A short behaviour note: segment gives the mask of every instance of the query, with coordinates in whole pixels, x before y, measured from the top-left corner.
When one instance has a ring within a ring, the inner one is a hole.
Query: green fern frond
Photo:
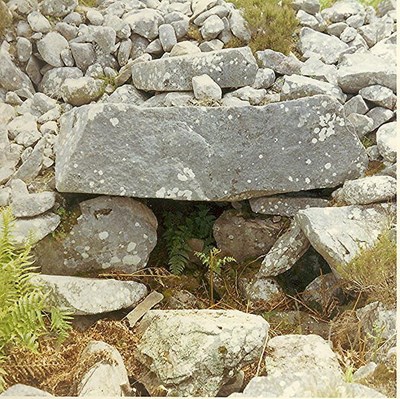
[[[73,320],[72,313],[67,310],[61,309],[56,307],[52,307],[50,312],[51,318],[51,331],[57,334],[58,342],[61,343],[67,338],[72,327],[71,321]]]

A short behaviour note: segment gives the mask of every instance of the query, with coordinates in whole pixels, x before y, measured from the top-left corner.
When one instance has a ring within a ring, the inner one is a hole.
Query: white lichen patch
[[[100,232],[98,235],[100,239],[101,240],[105,240],[109,237],[109,233],[106,231],[102,231],[104,232]]]
[[[118,118],[111,118],[110,120],[111,124],[115,127],[119,124],[119,122]]]

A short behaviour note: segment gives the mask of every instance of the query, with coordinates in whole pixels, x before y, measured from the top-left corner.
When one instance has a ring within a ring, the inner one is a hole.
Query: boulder
[[[307,27],[303,27],[300,32],[300,39],[298,45],[300,51],[305,55],[305,52],[318,54],[323,62],[327,64],[334,64],[338,62],[341,53],[348,49],[348,45],[335,36],[331,36],[320,32],[315,31]]]
[[[269,68],[279,74],[286,75],[299,74],[303,63],[293,56],[286,56],[283,54],[270,49],[265,50],[256,52],[257,58],[263,68]]]
[[[369,109],[367,105],[361,95],[356,95],[346,102],[343,107],[344,114],[347,116],[353,113],[365,115],[367,113]]]
[[[42,271],[49,274],[57,274],[72,275],[86,272],[110,269],[128,273],[132,273],[144,267],[147,263],[150,254],[156,243],[157,221],[152,211],[143,204],[130,198],[108,197],[104,196],[85,201],[80,203],[81,216],[76,220],[71,220],[72,227],[69,232],[61,232],[53,238],[49,238],[36,248],[36,254],[38,261],[42,267]]]
[[[138,10],[134,10],[126,15],[125,15],[123,20],[128,23],[131,29],[132,33],[135,33],[150,40],[156,39],[158,35],[160,25],[163,25],[164,19],[160,11],[153,9],[145,8]]]
[[[375,104],[382,107],[388,108],[393,110],[396,104],[397,99],[392,90],[389,89],[383,86],[378,85],[374,85],[361,89],[359,93],[364,99],[370,101]]]
[[[293,0],[292,5],[292,6],[295,11],[302,10],[312,15],[314,15],[319,12],[320,8],[320,4],[319,0]]]
[[[373,107],[366,115],[366,116],[372,119],[373,123],[371,129],[372,130],[374,130],[378,128],[383,124],[391,120],[394,115],[394,112],[386,108],[380,107]]]
[[[100,97],[104,92],[104,82],[99,79],[93,79],[95,78],[84,76],[86,77],[82,77],[74,79],[66,78],[62,84],[60,89],[63,100],[68,103],[75,106],[79,106],[87,104],[100,98]]]
[[[243,16],[241,10],[232,9],[228,18],[229,24],[230,29],[233,35],[243,42],[248,43],[251,38],[251,32],[247,22]]]
[[[251,197],[337,186],[346,180],[359,177],[365,169],[368,159],[364,148],[357,137],[348,133],[338,102],[326,96],[315,96],[308,98],[272,104],[261,107],[227,107],[211,108],[197,107],[143,108],[122,104],[100,104],[77,108],[63,116],[57,144],[56,173],[57,189],[62,192],[78,192],[156,198],[168,198],[209,201],[246,199]],[[101,179],[94,171],[102,171]]]
[[[354,15],[365,15],[365,11],[364,6],[355,0],[342,0],[335,3],[330,7],[322,10],[321,14],[325,20],[328,20],[332,22],[341,22]]]
[[[61,55],[64,50],[69,48],[69,44],[67,40],[63,36],[57,32],[50,32],[39,41],[38,40],[37,47],[38,51],[41,56],[46,63],[54,67],[60,67],[65,66],[61,58]]]
[[[42,390],[35,387],[30,386],[23,384],[15,384],[0,394],[0,396],[23,397],[52,397],[54,396]]]
[[[329,264],[334,272],[337,274],[335,269],[337,265],[344,265],[350,262],[359,253],[362,248],[367,248],[374,245],[382,231],[388,227],[390,219],[394,217],[394,207],[385,204],[372,206],[352,206],[321,208],[313,208],[299,211],[295,219],[313,246],[325,259]]]
[[[374,85],[380,85],[388,88],[395,92],[396,90],[396,69],[395,64],[390,64],[382,58],[380,56],[369,53],[345,54],[338,68],[338,84],[345,93],[357,93],[362,89]]]
[[[215,396],[221,387],[236,375],[242,367],[258,360],[262,353],[263,344],[267,338],[269,325],[262,317],[233,310],[224,311],[220,310],[168,310],[160,311],[150,310],[140,323],[137,332],[139,341],[136,358],[142,364],[139,380],[144,384],[150,395],[159,396],[160,392],[169,396]]]
[[[223,255],[234,257],[237,262],[241,262],[249,259],[253,259],[266,254],[275,242],[279,233],[282,228],[282,223],[274,223],[272,219],[257,217],[245,217],[237,210],[232,209],[224,212],[215,222],[213,228],[213,234],[219,249],[221,249]]]
[[[393,122],[382,125],[378,130],[376,136],[377,144],[380,153],[384,159],[390,162],[396,162],[397,156],[397,149],[398,145],[397,140],[397,122]]]
[[[39,86],[39,91],[45,94],[50,97],[55,98],[61,98],[60,88],[66,79],[75,79],[83,77],[83,72],[79,68],[75,67],[65,67],[63,68],[54,68],[45,73],[41,82]]]
[[[47,307],[56,306],[62,309],[66,309],[74,315],[85,315],[98,314],[133,307],[143,299],[147,294],[147,290],[146,285],[132,281],[121,281],[110,279],[100,279],[39,274],[33,277],[33,282],[38,285],[44,286],[45,290],[49,293],[47,300]]]
[[[40,5],[40,9],[43,14],[54,17],[64,17],[68,14],[75,10],[78,5],[78,0],[43,0]]]
[[[283,299],[285,295],[282,289],[274,279],[270,278],[260,278],[250,281],[247,279],[241,279],[239,284],[245,296],[248,301],[254,304],[262,304],[262,306],[267,306],[272,303],[276,303]]]
[[[200,76],[196,76],[192,78],[192,83],[194,95],[197,100],[205,100],[210,99],[216,101],[222,99],[222,91],[220,87],[210,76],[204,74]]]
[[[148,62],[135,64],[132,68],[132,80],[135,87],[142,90],[149,91],[185,91],[192,90],[192,77],[205,74],[209,75],[221,88],[238,87],[250,85],[254,82],[258,66],[248,46],[242,48],[226,49],[203,53],[194,53],[186,55],[158,59]]]

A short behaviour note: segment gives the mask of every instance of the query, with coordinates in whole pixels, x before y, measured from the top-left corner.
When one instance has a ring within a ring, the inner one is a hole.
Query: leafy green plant
[[[32,266],[31,246],[29,242],[20,248],[16,248],[12,240],[12,230],[14,223],[12,212],[10,208],[5,208],[0,214],[0,284],[1,288],[0,295],[0,360],[6,356],[7,348],[14,346],[24,347],[32,351],[38,351],[38,338],[49,331],[45,321],[45,303],[47,296],[42,287],[33,282],[36,267]],[[56,334],[60,341],[66,337],[71,326],[69,322],[70,317],[68,312],[52,307],[50,331]],[[0,369],[0,391],[4,385],[4,371]]]
[[[210,212],[207,206],[201,205],[196,207],[196,210],[186,216],[181,212],[168,212],[164,214],[164,223],[165,231],[163,235],[166,244],[168,255],[168,263],[170,270],[173,274],[180,275],[189,263],[189,256],[192,251],[187,241],[194,238],[200,239],[204,241],[204,247],[207,248],[213,243],[212,229],[215,218]]]
[[[214,304],[213,292],[214,288],[214,275],[220,275],[222,266],[229,262],[237,262],[233,257],[226,257],[220,258],[221,250],[214,247],[209,250],[208,253],[202,252],[195,252],[195,254],[208,269],[209,273],[210,298],[210,307]]]
[[[298,22],[295,12],[291,6],[291,0],[229,0],[239,8],[243,8],[244,16],[249,26],[251,33],[251,38],[249,45],[253,52],[270,49],[287,54],[295,48],[295,33],[298,26]],[[228,43],[226,47],[236,47],[238,44]],[[237,43],[242,46],[245,43]]]

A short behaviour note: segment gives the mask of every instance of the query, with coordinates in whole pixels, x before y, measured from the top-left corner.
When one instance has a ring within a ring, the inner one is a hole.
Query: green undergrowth
[[[31,251],[32,247],[29,242],[19,249],[13,244],[12,235],[14,219],[10,208],[4,208],[0,214],[0,309],[0,391],[4,390],[4,380],[5,372],[1,367],[1,362],[5,360],[8,350],[13,347],[21,347],[37,352],[38,348],[38,339],[44,334],[53,334],[57,336],[60,342],[67,337],[70,326],[68,313],[53,306],[49,313],[45,313],[47,295],[42,287],[34,283],[33,279],[37,273],[32,261]]]
[[[364,5],[365,6],[371,6],[377,9],[378,5],[383,1],[381,0],[357,0],[359,3]],[[320,0],[321,10],[325,9],[326,8],[332,7],[338,0]]]
[[[296,31],[298,27],[298,23],[295,12],[291,6],[291,0],[229,0],[238,8],[243,9],[243,14],[248,24],[251,31],[251,39],[248,44],[253,52],[270,49],[286,54],[288,54],[295,48]],[[238,47],[246,44],[235,38],[232,42],[227,44],[227,47]]]

